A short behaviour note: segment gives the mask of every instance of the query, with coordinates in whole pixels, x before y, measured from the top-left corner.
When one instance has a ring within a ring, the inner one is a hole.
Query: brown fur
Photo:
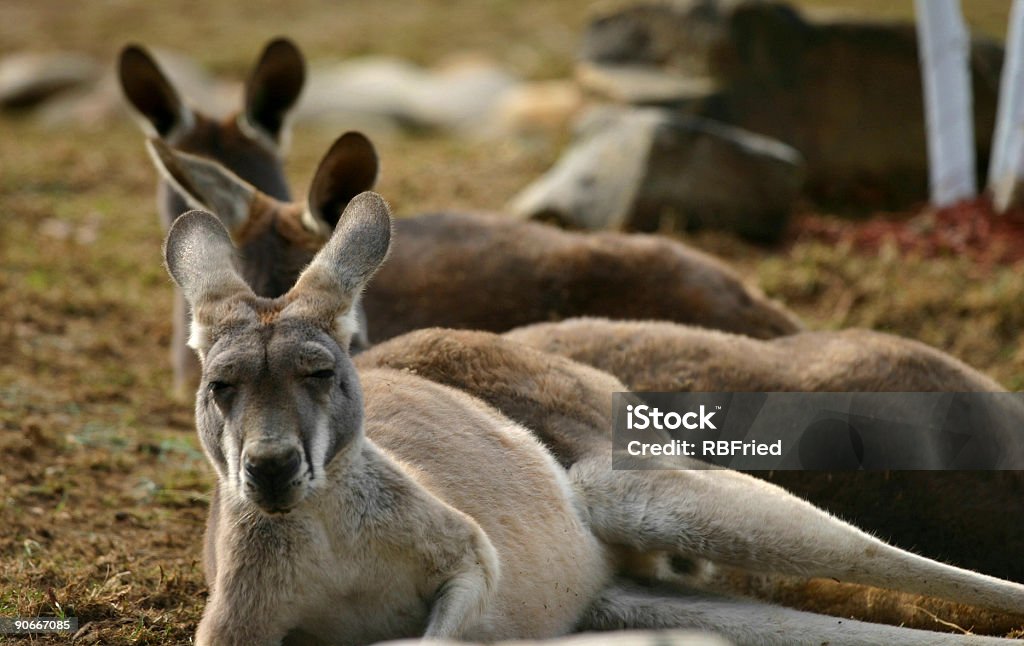
[[[364,300],[372,340],[380,341],[414,329],[432,326],[500,331],[529,323],[585,315],[632,319],[647,318],[677,321],[765,338],[794,333],[802,327],[794,315],[741,281],[734,272],[717,259],[664,237],[633,234],[568,232],[545,224],[468,214],[441,213],[399,220],[396,224],[396,240],[393,255],[372,282]]]
[[[406,371],[471,393],[532,430],[566,468],[596,452],[610,451],[611,404],[610,393],[625,390],[624,386],[610,375],[557,355],[540,352],[485,332],[430,329],[413,332],[374,347],[355,359],[356,368],[387,367]],[[925,629],[942,629],[932,616],[915,608],[920,607],[942,618],[969,626],[980,633],[1003,634],[1024,622],[1024,614],[1010,615],[912,594],[817,579],[751,576],[748,571],[725,568],[722,575],[713,577],[713,588],[722,592],[751,594],[797,608],[839,616]],[[618,549],[616,559],[620,567],[638,577],[654,576],[662,559],[651,559],[651,554]],[[940,364],[949,359],[939,355]]]
[[[663,237],[637,234],[567,232],[548,225],[473,214],[440,213],[398,219],[391,257],[374,279],[363,298],[371,340],[381,341],[414,329],[440,327],[502,331],[527,323],[587,315],[634,319],[651,318],[682,322],[769,339],[803,329],[795,315],[746,284],[720,260]],[[335,143],[320,164],[308,195],[309,214],[319,229],[330,230],[352,187],[375,180],[378,162],[370,142],[356,133],[348,133]],[[231,194],[260,194],[256,185],[233,191],[240,181],[225,171],[223,191],[194,189],[193,201],[207,209]],[[268,218],[267,207],[282,213],[301,213],[301,206],[254,198],[251,211],[239,218],[262,223]],[[188,189],[189,159],[180,155],[160,160],[170,174],[181,174],[178,184]],[[242,225],[243,230],[266,225]]]
[[[373,347],[353,359],[357,369],[384,367],[403,370],[474,395],[530,429],[548,447],[566,469],[583,457],[609,445],[609,438],[604,431],[610,421],[611,403],[608,393],[626,389],[621,383],[611,375],[556,355],[543,353],[504,340],[500,337],[488,332],[427,329],[410,333]]]
[[[506,337],[610,372],[633,391],[753,391],[915,391],[996,392],[1005,390],[999,384],[954,358],[918,342],[873,331],[807,332],[768,341],[672,324],[649,322],[619,322],[597,319],[581,319],[552,324],[539,324],[511,331]],[[1016,472],[865,472],[819,473],[793,472],[755,473],[900,546],[996,576],[1024,582],[1024,563],[1016,555],[1024,552],[1024,474]]]
[[[246,84],[246,103],[239,111],[223,119],[212,118],[194,109],[183,99],[145,49],[134,44],[122,49],[118,64],[119,79],[126,99],[138,115],[145,131],[168,142],[180,150],[215,159],[273,199],[287,201],[291,197],[284,174],[278,144],[283,135],[284,116],[297,98],[305,78],[304,61],[294,44],[284,39],[276,39],[266,45]],[[264,235],[250,239],[244,248],[243,263],[245,277],[260,295],[274,297],[286,292],[295,278],[285,284],[276,276],[266,259],[279,257],[282,264],[295,263],[293,245],[282,241],[273,229],[265,229]],[[171,359],[175,375],[175,391],[181,397],[194,388],[199,376],[199,366],[194,354],[186,345],[188,334],[188,307],[180,293],[175,294]],[[189,209],[185,199],[162,179],[157,188],[158,215],[165,232],[179,215]],[[307,263],[311,256],[308,251],[300,262]]]
[[[537,324],[508,332],[508,338],[591,365],[615,375],[633,391],[882,391],[950,391],[991,392],[1006,391],[1000,385],[958,360],[919,342],[878,332],[859,329],[806,332],[767,341],[693,327],[654,322],[633,322],[583,318],[554,324]]]

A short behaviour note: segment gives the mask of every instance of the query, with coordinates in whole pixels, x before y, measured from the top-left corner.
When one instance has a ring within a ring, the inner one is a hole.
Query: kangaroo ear
[[[235,270],[232,260],[235,250],[225,229],[216,217],[203,211],[190,211],[177,218],[171,227],[164,244],[164,256],[167,269],[191,306],[193,321],[189,345],[204,355],[212,341],[207,330],[225,319],[239,300],[254,297],[253,292]]]
[[[336,140],[320,162],[311,185],[308,200],[310,213],[334,228],[347,204],[357,195],[374,187],[379,169],[379,161],[373,145],[366,136],[358,132],[351,131],[344,134]]]
[[[358,327],[356,303],[363,288],[384,261],[389,249],[391,233],[391,213],[384,200],[377,193],[365,192],[356,196],[350,201],[330,239],[300,276],[296,284],[284,298],[290,302],[281,315],[299,317],[311,321],[332,333],[341,346],[346,348]]]
[[[304,85],[306,72],[304,58],[295,44],[286,38],[278,38],[267,44],[263,51],[246,84],[244,117],[247,124],[258,129],[270,137],[275,143],[279,143],[287,113],[295,104]]]
[[[248,221],[254,200],[261,192],[215,161],[175,150],[159,139],[149,138],[146,143],[147,150],[154,164],[164,180],[171,184],[192,208],[212,211],[232,234],[237,233]]]
[[[194,122],[194,116],[191,110],[181,99],[176,91],[155,61],[145,49],[137,45],[127,45],[119,55],[118,74],[123,93],[133,108],[143,119],[143,128],[152,136],[167,138],[179,132],[188,130]]]

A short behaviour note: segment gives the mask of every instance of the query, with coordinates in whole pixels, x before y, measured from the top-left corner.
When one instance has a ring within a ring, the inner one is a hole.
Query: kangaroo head
[[[363,432],[362,391],[348,351],[355,325],[352,317],[361,291],[385,258],[390,245],[391,221],[388,207],[378,195],[366,192],[350,200],[331,237],[287,293],[274,299],[257,296],[236,271],[232,259],[235,249],[219,219],[202,211],[190,211],[177,219],[167,236],[164,252],[168,270],[190,304],[193,318],[190,342],[202,361],[202,378],[196,398],[196,423],[204,449],[219,475],[223,494],[251,503],[266,513],[286,513],[324,485],[329,463],[352,455]]]
[[[213,119],[196,110],[183,99],[148,52],[138,45],[128,45],[120,53],[118,69],[120,82],[124,95],[139,117],[144,130],[151,136],[160,138],[176,148],[218,160],[238,175],[276,198],[286,200],[290,197],[279,151],[284,136],[286,116],[299,97],[305,80],[305,64],[301,53],[291,41],[281,38],[267,44],[246,82],[243,109],[223,120]],[[161,208],[168,223],[186,208],[180,197],[164,187],[161,191]]]
[[[322,160],[315,174],[306,203],[280,201],[267,194],[214,161],[175,150],[159,139],[151,139],[146,143],[152,159],[164,180],[185,198],[189,207],[209,211],[217,215],[242,253],[239,266],[244,278],[258,295],[272,297],[280,296],[293,286],[299,274],[329,237],[346,206],[353,197],[372,188],[376,180],[379,164],[373,145],[361,133],[349,132],[337,139]]]

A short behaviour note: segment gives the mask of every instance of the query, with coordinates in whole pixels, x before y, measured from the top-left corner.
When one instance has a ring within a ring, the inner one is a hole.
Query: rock
[[[486,134],[493,137],[537,133],[564,132],[573,118],[581,112],[584,104],[584,98],[578,85],[570,80],[552,80],[521,84],[505,92],[494,110],[492,118],[486,129]]]
[[[807,192],[822,201],[843,200],[874,206],[900,207],[927,198],[927,158],[924,111],[914,24],[857,21],[844,17],[808,18],[785,3],[753,0],[677,0],[668,2],[647,2],[596,18],[588,28],[576,77],[588,91],[621,103],[669,105],[778,139],[800,150],[807,163]],[[1002,47],[993,41],[975,37],[972,42],[972,70],[977,160],[986,161],[994,125]]]
[[[644,2],[596,16],[587,27],[581,48],[581,59],[601,65],[640,65],[653,66],[677,72],[684,76],[697,77],[710,75],[710,52],[717,47],[724,36],[727,17],[739,0],[668,0],[660,2]]]
[[[681,115],[665,109],[602,107],[587,113],[578,125],[572,146],[548,173],[522,191],[509,207],[517,217],[550,220],[572,228],[653,231],[663,229],[693,229],[703,227],[733,231],[750,238],[769,241],[781,236],[801,187],[803,167],[799,152],[777,141],[697,117]]]
[[[582,62],[576,65],[576,79],[588,93],[618,103],[638,105],[654,105],[679,107],[691,112],[700,112],[703,103],[717,96],[718,88],[713,78],[705,76],[688,76],[666,71],[654,66],[631,64],[596,64]]]
[[[0,108],[9,109],[21,109],[33,107],[60,93],[91,83],[99,76],[99,65],[87,57],[71,53],[57,53],[47,54],[21,53],[5,57],[0,63]]]
[[[89,128],[104,127],[118,117],[123,116],[124,107],[116,77],[111,70],[102,75],[98,81],[92,85],[74,90],[53,98],[40,107],[36,113],[41,123],[48,127],[55,128],[70,126],[84,126]]]
[[[333,119],[337,113],[364,113],[399,120],[409,112],[410,96],[422,80],[421,71],[410,63],[398,59],[382,57],[366,57],[347,61],[338,65],[313,67],[309,73],[307,84],[294,115],[297,121],[326,119]]]
[[[518,86],[518,80],[495,64],[482,60],[467,59],[451,63],[428,75],[428,82],[423,85],[415,96],[416,113],[425,121],[452,130],[472,130],[481,126],[491,115],[505,94]]]
[[[454,130],[474,130],[487,122],[504,93],[518,85],[513,77],[494,64],[480,60],[464,61],[435,70],[427,70],[398,59],[382,57],[368,57],[349,61],[335,66],[312,69],[308,86],[296,111],[296,119],[317,121],[341,119],[353,115],[367,115],[387,118],[403,126],[413,128],[436,128]]]
[[[128,111],[114,67],[112,64],[96,82],[88,86],[55,98],[40,108],[39,116],[41,122],[50,127],[60,127],[71,125],[90,127],[101,127],[123,117]],[[205,114],[215,117],[224,117],[240,104],[241,83],[218,81],[186,54],[164,49],[150,49],[151,53],[182,98]]]

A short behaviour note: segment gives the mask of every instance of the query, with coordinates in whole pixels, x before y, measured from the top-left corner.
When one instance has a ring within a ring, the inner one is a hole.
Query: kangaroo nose
[[[247,452],[244,461],[244,469],[248,480],[254,485],[260,489],[268,492],[287,485],[296,474],[301,464],[301,456],[297,449],[291,448],[283,451],[273,452],[259,452],[253,451]]]

